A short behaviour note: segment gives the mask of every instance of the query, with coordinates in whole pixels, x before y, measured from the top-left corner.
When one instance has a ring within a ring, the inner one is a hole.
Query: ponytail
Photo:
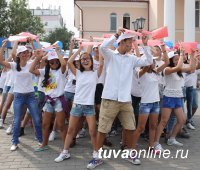
[[[49,71],[50,73],[50,65],[48,60],[47,63],[45,67],[45,71],[44,80],[42,82],[42,87],[47,87],[48,83],[48,79],[50,78]]]
[[[21,71],[20,62],[20,58],[18,57],[16,57],[16,69],[17,71]]]

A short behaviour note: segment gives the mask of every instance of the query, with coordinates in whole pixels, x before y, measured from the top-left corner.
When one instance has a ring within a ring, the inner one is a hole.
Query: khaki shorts
[[[131,102],[120,102],[112,100],[104,99],[102,99],[101,107],[100,109],[99,122],[98,131],[102,133],[106,133],[110,132],[113,122],[118,115],[118,117],[119,119],[123,128],[127,130],[135,130],[135,119]]]

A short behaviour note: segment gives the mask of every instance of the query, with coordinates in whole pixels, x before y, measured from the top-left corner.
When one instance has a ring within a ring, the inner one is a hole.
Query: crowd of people
[[[6,131],[7,134],[12,135],[12,144],[10,150],[14,151],[18,148],[19,142],[19,137],[24,135],[24,129],[27,123],[31,120],[33,124],[35,135],[39,146],[35,148],[35,152],[41,152],[49,149],[48,142],[54,140],[56,131],[59,131],[63,144],[63,150],[54,161],[58,163],[70,158],[69,148],[75,146],[77,138],[85,137],[87,126],[90,137],[93,150],[92,156],[92,160],[88,162],[87,168],[92,169],[103,163],[99,156],[99,151],[104,145],[112,146],[112,144],[106,137],[107,133],[113,136],[119,133],[119,126],[121,130],[121,149],[127,149],[130,155],[126,160],[136,165],[141,164],[140,158],[135,157],[133,150],[137,149],[137,145],[138,141],[141,136],[148,140],[148,149],[157,154],[162,153],[164,150],[160,142],[160,137],[165,134],[166,144],[180,147],[184,144],[178,141],[176,137],[189,138],[188,129],[196,130],[193,117],[198,107],[197,77],[200,72],[200,52],[196,49],[191,49],[191,54],[186,53],[184,48],[180,45],[179,48],[168,49],[164,43],[153,46],[148,45],[149,35],[141,34],[142,45],[138,45],[135,35],[119,27],[117,33],[106,39],[99,45],[89,45],[86,50],[80,42],[79,50],[74,50],[74,39],[71,40],[69,53],[63,53],[59,46],[55,45],[47,51],[39,46],[37,50],[33,43],[29,44],[23,45],[16,41],[13,46],[10,56],[5,60],[4,53],[7,41],[4,41],[0,51],[0,63],[3,67],[0,86],[3,90],[0,108],[0,128],[3,128],[8,110],[13,106],[13,122]],[[117,47],[112,44],[117,43]]]

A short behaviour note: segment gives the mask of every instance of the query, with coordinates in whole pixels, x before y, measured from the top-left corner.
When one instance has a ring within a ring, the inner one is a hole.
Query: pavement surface
[[[8,127],[12,120],[12,114],[8,113],[4,129],[0,129],[0,170],[9,170],[7,169],[23,170],[82,170],[86,169],[88,162],[91,158],[92,154],[92,148],[90,143],[89,134],[86,138],[78,139],[77,141],[77,145],[70,150],[71,158],[60,163],[55,163],[54,160],[59,154],[62,150],[63,144],[58,133],[55,141],[49,143],[50,149],[43,152],[38,153],[34,152],[34,148],[38,146],[37,142],[35,139],[33,128],[31,128],[28,124],[25,130],[25,136],[21,137],[19,147],[16,151],[12,152],[10,151],[11,141],[11,136],[5,133],[6,128]],[[189,130],[191,136],[190,139],[176,139],[184,144],[184,146],[180,148],[172,146],[167,146],[164,142],[164,138],[160,138],[164,148],[170,150],[171,152],[170,158],[167,159],[163,158],[141,158],[142,164],[138,166],[133,165],[120,157],[116,158],[104,159],[104,163],[100,166],[95,169],[100,170],[132,170],[130,169],[139,170],[199,170],[200,168],[200,110],[198,110],[194,118],[196,126],[196,130]],[[113,142],[113,148],[111,149],[119,150],[120,146],[120,135],[113,137],[109,137],[109,140]],[[147,149],[148,144],[145,140],[141,138],[138,144],[138,149]],[[177,159],[175,157],[177,149],[182,149],[183,150],[182,157],[188,156],[182,160],[180,151]],[[188,149],[188,155],[186,154]]]

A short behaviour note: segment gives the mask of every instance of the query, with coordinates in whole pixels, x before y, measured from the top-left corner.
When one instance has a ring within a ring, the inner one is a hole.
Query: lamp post
[[[142,29],[144,28],[145,21],[146,19],[142,17],[138,18],[134,21],[132,23],[135,31],[139,31],[137,30]]]

